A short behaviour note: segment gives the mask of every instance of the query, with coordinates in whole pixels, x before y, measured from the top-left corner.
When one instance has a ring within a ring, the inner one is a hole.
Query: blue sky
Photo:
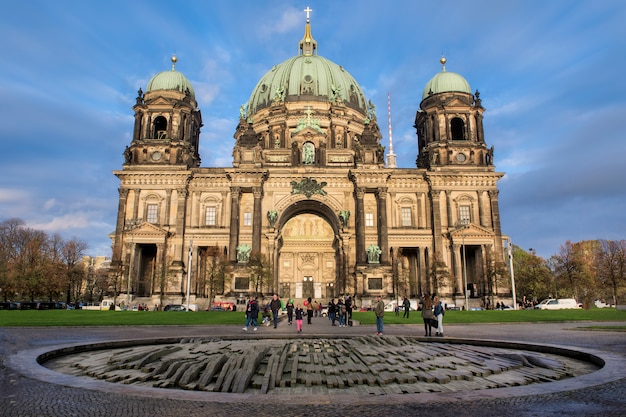
[[[380,128],[387,142],[387,92],[391,94],[394,150],[400,167],[414,167],[417,151],[414,119],[425,84],[442,68],[438,62],[442,52],[447,56],[447,70],[462,74],[481,95],[486,110],[484,124],[487,143],[494,146],[496,171],[507,173],[498,186],[502,228],[522,249],[535,248],[539,256],[550,257],[568,240],[626,239],[626,124],[626,1],[527,0],[425,1],[408,0],[280,1],[184,1],[112,0],[106,1],[31,1],[6,4],[0,17],[0,122],[0,221],[17,216],[31,227],[87,241],[90,255],[111,255],[108,234],[114,231],[118,198],[118,181],[111,171],[122,168],[124,147],[129,143],[133,125],[132,107],[137,93],[156,73],[169,69],[172,53],[178,56],[177,68],[192,82],[204,118],[200,148],[203,166],[229,166],[240,105],[246,102],[256,83],[273,66],[297,54],[297,45],[303,34],[306,6],[312,7],[311,23],[319,54],[344,67],[358,82],[377,108]]]

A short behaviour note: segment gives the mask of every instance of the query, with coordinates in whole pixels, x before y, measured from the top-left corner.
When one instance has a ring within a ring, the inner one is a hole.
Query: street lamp
[[[457,229],[461,229],[462,233],[462,271],[464,287],[465,309],[469,311],[468,291],[467,284],[466,258],[466,253],[464,240],[465,234],[465,229],[469,227],[469,219],[462,219],[458,222]]]
[[[513,261],[512,250],[512,242],[511,240],[507,240],[507,247],[509,262],[509,269],[510,269],[512,293],[513,309],[515,310],[517,309],[516,294],[515,280],[514,275]]]
[[[193,246],[193,242],[194,241],[190,240],[189,245],[188,265],[187,278],[187,284],[186,297],[187,303],[186,312],[189,312],[190,303],[189,299],[190,297],[190,285],[191,283],[192,265]]]

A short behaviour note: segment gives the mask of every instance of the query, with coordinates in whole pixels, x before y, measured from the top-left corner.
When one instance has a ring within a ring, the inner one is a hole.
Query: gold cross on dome
[[[312,10],[308,5],[306,9],[303,10],[306,12],[306,16],[307,20],[308,21],[310,17],[310,12],[314,11]]]

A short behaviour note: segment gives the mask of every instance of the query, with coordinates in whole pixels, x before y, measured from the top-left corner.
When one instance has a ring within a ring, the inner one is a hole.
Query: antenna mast
[[[388,93],[388,123],[389,145],[389,151],[387,155],[387,168],[397,168],[396,161],[396,156],[393,151],[392,132],[391,112],[390,107],[390,93]]]

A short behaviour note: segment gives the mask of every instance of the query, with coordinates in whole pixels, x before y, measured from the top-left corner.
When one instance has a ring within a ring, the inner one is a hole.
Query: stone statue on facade
[[[350,215],[350,211],[348,210],[341,210],[339,213],[339,217],[342,227],[344,227],[344,228],[348,226]]]
[[[314,164],[315,160],[315,147],[312,143],[308,142],[303,145],[303,164],[308,165],[310,165]]]
[[[285,90],[284,86],[280,86],[275,92],[273,99],[274,102],[284,102],[285,98]]]
[[[278,217],[278,212],[275,210],[269,210],[267,213],[267,217],[269,224],[270,227],[274,228],[275,226],[276,221]]]
[[[242,244],[238,246],[237,245],[236,251],[237,249],[237,261],[240,263],[245,263],[249,261],[250,257],[251,248],[250,245],[246,244]]]
[[[380,261],[380,256],[382,252],[380,248],[376,245],[373,245],[373,244],[368,247],[367,252],[368,263],[379,263]]]

